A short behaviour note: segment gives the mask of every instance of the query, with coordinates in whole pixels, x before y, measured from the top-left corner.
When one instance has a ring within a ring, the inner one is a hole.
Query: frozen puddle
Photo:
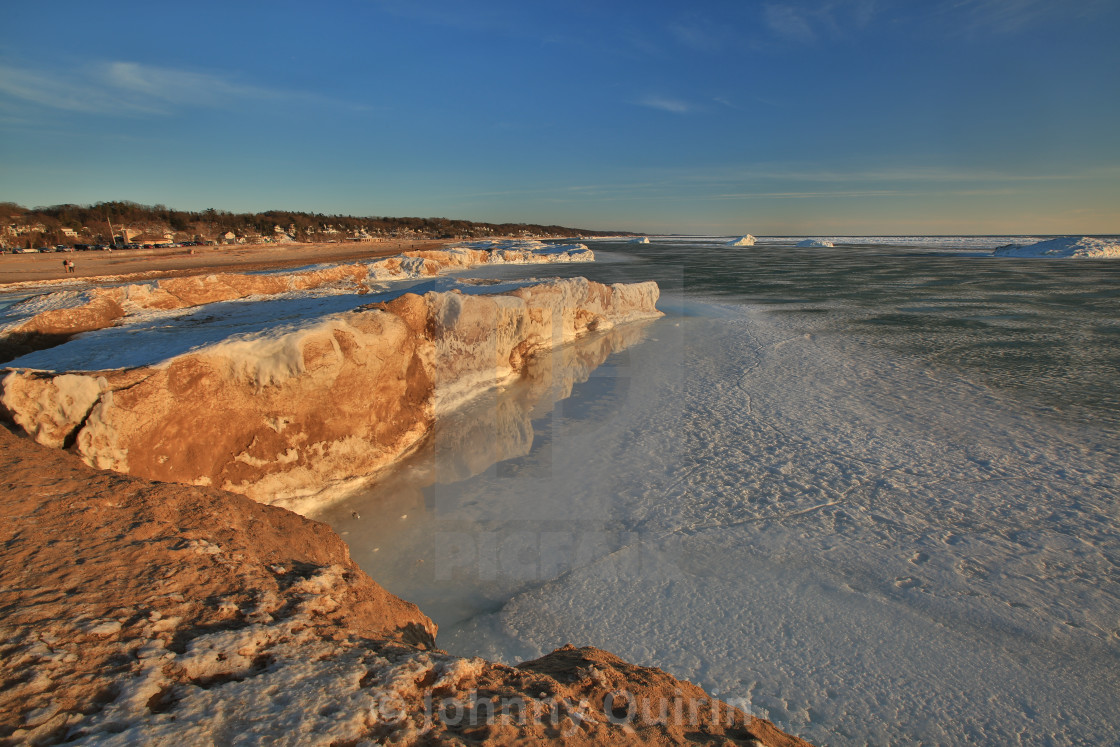
[[[344,533],[358,562],[392,591],[418,604],[440,624],[439,644],[453,653],[514,661],[569,643],[600,646],[636,663],[659,666],[819,744],[1113,743],[1117,738],[1115,699],[1120,687],[1120,558],[1114,435],[1033,415],[1010,399],[946,373],[922,369],[849,339],[804,334],[806,321],[734,307],[703,307],[700,315],[671,316],[644,327],[640,338],[611,345],[611,357],[571,378],[571,398],[554,386],[527,408],[514,387],[481,402],[431,451],[400,471],[379,495],[357,496],[322,517]],[[505,444],[475,458],[482,444]],[[500,424],[471,433],[470,423]]]

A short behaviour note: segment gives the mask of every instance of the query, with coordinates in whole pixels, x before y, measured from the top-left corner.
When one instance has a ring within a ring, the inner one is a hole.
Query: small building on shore
[[[173,238],[166,235],[162,235],[151,233],[144,233],[131,237],[130,241],[135,244],[157,246],[167,246],[174,243]]]

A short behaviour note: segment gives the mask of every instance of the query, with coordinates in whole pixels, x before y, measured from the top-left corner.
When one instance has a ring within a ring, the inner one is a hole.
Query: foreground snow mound
[[[748,234],[740,238],[728,242],[728,246],[753,246],[756,242],[756,238],[752,235]]]
[[[806,239],[796,244],[797,247],[810,248],[828,248],[833,247],[836,245],[831,241],[820,239]]]
[[[1115,258],[1120,257],[1120,239],[1104,239],[1100,238],[1067,236],[1048,240],[1029,245],[1018,245],[1012,244],[997,248],[994,252],[994,256],[1030,258]]]
[[[265,502],[291,506],[334,485],[376,473],[405,455],[427,436],[437,415],[446,413],[486,389],[518,375],[536,353],[621,323],[660,316],[657,283],[601,285],[579,277],[519,287],[504,293],[471,295],[460,291],[413,293],[290,325],[230,336],[150,365],[80,374],[16,370],[0,381],[0,400],[18,426],[41,443],[58,447],[72,445],[89,465],[164,481],[217,486]]]

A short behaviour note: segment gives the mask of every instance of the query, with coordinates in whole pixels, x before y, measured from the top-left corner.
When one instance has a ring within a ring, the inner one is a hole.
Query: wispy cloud
[[[901,192],[896,190],[839,190],[835,191],[798,191],[776,192],[748,192],[730,193],[714,195],[714,199],[736,199],[759,198],[782,199],[799,199],[823,197],[842,198],[891,197],[910,195],[914,193]]]
[[[962,28],[971,31],[986,31],[1002,33],[1014,33],[1033,25],[1056,11],[1068,15],[1072,12],[1076,14],[1086,8],[1078,9],[1078,5],[1087,6],[1095,4],[1090,0],[1084,0],[1080,3],[1056,3],[1051,0],[954,0],[942,9],[959,17]]]
[[[879,0],[817,0],[803,1],[791,0],[786,2],[769,3],[763,7],[763,21],[775,35],[784,39],[801,43],[812,43],[821,38],[842,38],[871,24],[879,14]]]
[[[657,110],[678,114],[684,114],[694,110],[694,106],[688,102],[675,98],[658,95],[647,95],[634,101],[636,105]]]
[[[719,45],[719,36],[695,21],[690,20],[689,22],[677,22],[669,25],[668,29],[677,42],[685,46],[701,51],[707,51]]]
[[[79,70],[43,71],[0,65],[0,96],[54,109],[91,114],[144,115],[168,115],[189,107],[220,108],[248,100],[281,103],[325,101],[314,94],[255,86],[238,82],[228,76],[214,73],[166,68],[125,61],[112,61],[88,65]]]
[[[748,13],[738,10],[724,9],[717,13],[705,7],[702,11],[693,9],[683,11],[664,26],[667,37],[673,44],[690,52],[711,53],[728,52],[740,53],[745,48],[754,47],[754,41],[743,35],[742,29],[753,22],[753,17]]]
[[[816,34],[810,25],[805,13],[801,9],[791,5],[767,5],[764,10],[764,19],[768,27],[779,36],[798,42],[813,42],[816,38]]]

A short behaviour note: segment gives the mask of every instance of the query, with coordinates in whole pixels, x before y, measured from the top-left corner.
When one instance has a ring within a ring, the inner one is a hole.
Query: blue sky
[[[860,233],[1120,233],[1120,1],[993,0],[717,2],[369,0],[316,6],[306,3],[8,3],[0,19],[0,199],[31,205],[123,199],[190,209],[286,209],[364,215],[417,215],[661,232],[829,234]]]

